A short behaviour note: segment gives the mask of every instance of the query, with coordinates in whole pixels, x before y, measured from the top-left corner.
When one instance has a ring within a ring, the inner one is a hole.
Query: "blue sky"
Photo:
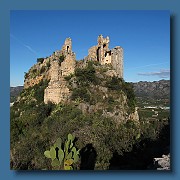
[[[38,57],[45,57],[51,55],[55,50],[60,50],[66,37],[71,37],[72,41],[73,50],[76,54],[77,60],[82,59],[88,54],[88,49],[92,46],[97,44],[97,38],[101,33],[104,37],[109,36],[110,38],[110,48],[117,46],[123,47],[124,51],[124,79],[129,82],[148,81],[153,81],[170,78],[170,16],[169,11],[101,11],[68,11],[64,10],[60,11],[11,11],[10,24],[10,85],[13,86],[23,85],[24,79],[24,72],[28,72],[31,66],[35,64]]]

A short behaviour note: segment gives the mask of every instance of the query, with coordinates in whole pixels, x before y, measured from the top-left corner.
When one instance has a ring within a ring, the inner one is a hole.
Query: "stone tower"
[[[75,54],[76,53],[72,52],[72,42],[70,38],[67,38],[61,50],[60,51],[56,51],[50,58],[51,59],[50,78],[51,76],[50,81],[47,88],[45,89],[44,96],[44,102],[47,103],[50,101],[51,102],[58,104],[59,102],[63,102],[68,101],[70,96],[70,92],[67,86],[67,82],[64,79],[64,77],[69,75],[72,73],[74,73],[76,62]],[[60,57],[63,56],[64,56],[64,59],[61,63],[60,61]]]
[[[98,41],[97,50],[97,61],[101,62],[99,63],[101,64],[105,64],[105,58],[107,53],[105,53],[109,51],[109,38],[108,36],[105,38],[104,39],[102,35],[99,35],[98,38],[97,43]]]
[[[109,44],[110,40],[108,36],[105,38],[104,39],[102,35],[99,35],[97,41],[98,44],[97,45],[90,48],[88,52],[88,56],[86,57],[85,58],[85,62],[90,60],[93,61],[98,61],[101,65],[110,64],[111,64],[113,68],[116,72],[118,77],[121,78],[123,78],[123,48],[119,46],[117,46],[114,48],[110,50],[109,48]]]
[[[123,78],[123,68],[124,70],[123,63],[123,48],[119,46],[117,46],[111,50],[111,62],[112,66],[115,70],[118,76],[118,77]]]
[[[71,38],[66,38],[64,45],[62,47],[62,51],[64,55],[71,54],[72,54],[72,42]]]

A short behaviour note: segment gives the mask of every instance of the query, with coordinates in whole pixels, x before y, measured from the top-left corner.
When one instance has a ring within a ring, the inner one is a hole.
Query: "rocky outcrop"
[[[31,87],[35,85],[41,83],[39,82],[43,80],[43,75],[39,75],[39,76],[34,77],[36,78],[30,79],[27,81],[26,82],[24,85],[25,88]]]
[[[170,154],[166,155],[162,155],[162,158],[154,158],[154,165],[157,170],[170,170]]]

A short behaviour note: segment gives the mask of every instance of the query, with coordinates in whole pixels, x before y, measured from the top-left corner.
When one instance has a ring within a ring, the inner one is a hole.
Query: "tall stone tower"
[[[105,38],[104,39],[102,35],[99,35],[98,38],[97,43],[98,41],[97,54],[97,61],[101,62],[99,63],[101,64],[105,64],[106,51],[107,53],[109,50],[109,38],[108,36]]]
[[[64,80],[64,76],[67,76],[74,72],[76,63],[75,59],[75,54],[72,50],[72,42],[70,38],[67,38],[61,50],[60,51],[56,51],[50,58],[51,60],[50,77],[51,75],[50,81],[47,88],[45,89],[44,94],[44,102],[47,103],[50,101],[51,102],[58,104],[59,102],[63,102],[68,101],[70,96],[70,92],[67,86],[67,82]],[[64,56],[64,59],[61,63],[60,58],[62,56]]]
[[[111,50],[111,62],[112,66],[115,70],[118,76],[118,77],[123,78],[123,68],[124,70],[123,61],[123,48],[119,46],[117,46]]]

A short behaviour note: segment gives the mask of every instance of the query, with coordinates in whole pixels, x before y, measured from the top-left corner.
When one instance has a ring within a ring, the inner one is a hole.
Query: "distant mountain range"
[[[23,89],[23,86],[18,86],[16,87],[10,87],[10,96],[14,96],[17,97]]]
[[[143,97],[160,98],[169,98],[170,96],[170,80],[162,80],[158,81],[149,82],[145,81],[140,81],[136,83],[132,83],[134,88],[135,95],[138,97]],[[10,96],[13,97],[17,97],[23,89],[23,86],[18,86],[16,87],[10,87]]]
[[[164,99],[165,98],[169,99],[170,97],[170,80],[161,80],[159,81],[148,82],[146,81],[141,81],[136,83],[132,83],[134,88],[135,95],[138,97],[144,97]]]

